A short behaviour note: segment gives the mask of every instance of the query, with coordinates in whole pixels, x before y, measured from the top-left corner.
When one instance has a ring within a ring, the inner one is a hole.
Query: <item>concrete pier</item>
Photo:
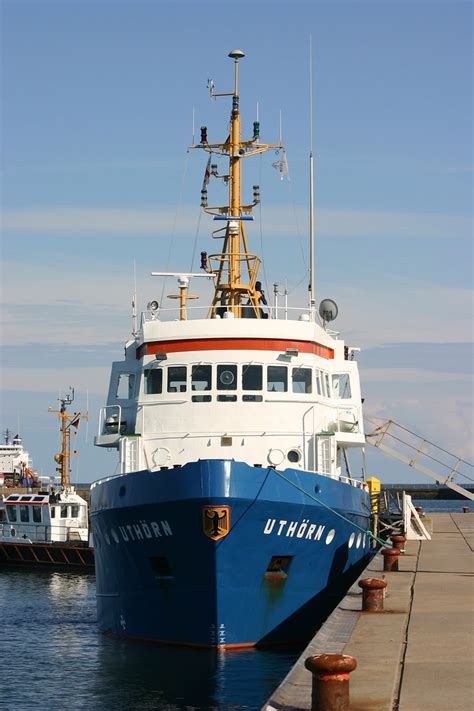
[[[434,513],[429,515],[433,523],[433,541],[407,541],[405,554],[399,556],[399,572],[383,572],[382,556],[378,555],[360,577],[383,577],[388,583],[383,613],[361,612],[361,589],[356,583],[304,651],[300,658],[263,708],[267,711],[277,710],[298,711],[311,709],[312,675],[304,668],[304,661],[309,656],[326,653],[338,653],[353,656],[357,661],[357,667],[350,677],[350,711],[466,711],[474,706],[474,513]]]

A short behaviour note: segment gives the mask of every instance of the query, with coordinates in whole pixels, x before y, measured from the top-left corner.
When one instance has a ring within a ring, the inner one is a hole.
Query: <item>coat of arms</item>
[[[216,541],[226,536],[230,530],[230,506],[205,506],[202,510],[202,521],[204,533],[213,540]]]

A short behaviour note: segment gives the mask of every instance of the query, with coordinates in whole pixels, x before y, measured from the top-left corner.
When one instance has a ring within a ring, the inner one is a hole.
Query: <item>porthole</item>
[[[363,537],[363,547],[365,550],[366,544],[366,534],[364,534]]]
[[[277,449],[271,449],[268,454],[268,461],[269,461],[271,465],[276,466],[280,465],[283,461],[285,456],[282,450],[275,448]]]
[[[355,533],[351,533],[350,538],[349,536],[348,547],[351,549],[354,543],[355,537]]]
[[[287,455],[288,461],[292,463],[296,463],[300,461],[301,457],[301,453],[298,449],[293,449],[288,451]]]
[[[360,533],[357,535],[356,548],[359,548],[361,543],[362,538],[362,534]]]
[[[331,543],[334,538],[335,534],[335,529],[331,529],[327,534],[325,542],[327,545]]]

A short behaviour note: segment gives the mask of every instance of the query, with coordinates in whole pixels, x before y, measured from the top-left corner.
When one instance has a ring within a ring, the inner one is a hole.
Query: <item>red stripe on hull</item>
[[[136,358],[140,359],[145,355],[152,355],[165,352],[170,353],[217,350],[228,350],[233,351],[244,350],[278,351],[285,352],[287,348],[297,349],[302,353],[308,353],[328,359],[334,359],[334,350],[326,346],[309,341],[276,339],[245,339],[224,338],[220,339],[202,339],[165,341],[144,343],[137,350]]]

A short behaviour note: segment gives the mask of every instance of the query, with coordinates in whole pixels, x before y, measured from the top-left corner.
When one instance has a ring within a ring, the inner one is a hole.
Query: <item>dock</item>
[[[308,656],[329,653],[350,655],[357,660],[357,668],[349,675],[350,711],[466,711],[474,706],[474,513],[429,513],[433,528],[432,541],[407,541],[404,554],[399,555],[399,572],[383,572],[383,560],[379,553],[360,577],[384,578],[387,583],[383,612],[361,612],[361,589],[356,583],[318,632],[289,673],[264,706],[264,711],[300,711],[311,709],[312,674],[305,669],[304,662]]]

